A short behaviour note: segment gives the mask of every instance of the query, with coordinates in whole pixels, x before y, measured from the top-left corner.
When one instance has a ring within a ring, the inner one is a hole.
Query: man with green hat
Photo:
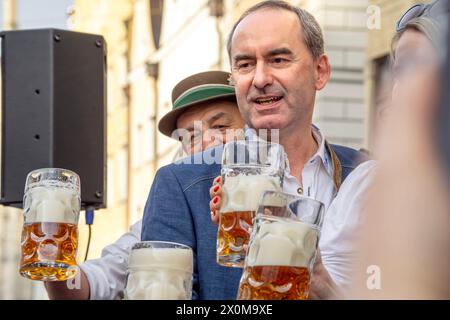
[[[188,155],[226,142],[227,136],[232,130],[241,131],[245,124],[238,110],[234,87],[228,84],[229,73],[220,71],[209,71],[192,75],[179,82],[172,90],[172,109],[159,121],[158,130],[166,136],[181,140],[184,152]],[[133,245],[141,240],[142,219],[130,227],[130,231],[121,236],[117,241],[103,249],[101,258],[90,260],[80,265],[80,277],[81,283],[79,288],[70,289],[67,282],[46,282],[46,288],[50,299],[76,299],[81,300],[90,299],[94,300],[105,299],[109,300],[122,298],[125,285],[129,253]]]
[[[237,105],[234,87],[228,84],[228,79],[231,74],[221,71],[209,71],[190,76],[177,84],[172,91],[173,110],[169,112],[160,120],[158,128],[160,132],[177,140],[181,140],[184,151],[188,154],[202,151],[206,149],[223,143],[226,139],[226,131],[234,130],[239,131],[246,125],[240,115]]]

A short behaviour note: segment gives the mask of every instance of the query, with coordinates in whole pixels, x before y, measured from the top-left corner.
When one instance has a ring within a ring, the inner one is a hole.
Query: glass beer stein
[[[250,241],[244,269],[240,282],[238,300],[300,300],[307,299],[311,280],[311,274],[315,259],[324,210],[321,202],[305,197],[273,192],[266,192],[263,197],[256,216],[253,230]]]
[[[248,245],[249,237],[249,230],[252,226],[258,203],[264,191],[270,190],[275,191],[282,191],[282,186],[286,160],[283,147],[278,144],[261,141],[238,141],[227,143],[224,147],[221,172],[223,184],[222,203],[219,213],[219,221],[217,237],[216,253],[217,263],[224,266],[237,267],[243,267],[245,256],[244,245]]]
[[[190,300],[192,295],[193,252],[191,248],[185,245],[171,242],[155,241],[142,241],[133,246],[130,254],[127,275],[127,282],[124,296],[126,300]]]
[[[76,275],[76,258],[78,242],[78,230],[77,226],[80,208],[80,180],[77,174],[66,169],[50,168],[45,168],[30,172],[26,179],[25,192],[23,206],[24,220],[21,239],[20,275],[34,280],[55,281],[63,281]]]

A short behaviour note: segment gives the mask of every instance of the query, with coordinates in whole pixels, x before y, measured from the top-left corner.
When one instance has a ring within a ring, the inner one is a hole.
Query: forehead
[[[413,29],[407,29],[401,36],[398,42],[396,47],[395,52],[396,59],[404,55],[408,55],[413,53],[420,54],[429,55],[429,54],[433,55],[434,51],[431,41],[421,32],[417,30]]]
[[[261,9],[246,16],[237,26],[233,34],[231,45],[231,52],[243,51],[255,49],[272,49],[276,47],[284,46],[291,47],[302,43],[301,39],[302,29],[297,15],[293,12],[282,9]]]
[[[180,115],[177,120],[177,127],[183,127],[188,126],[195,121],[202,121],[207,120],[211,117],[220,112],[230,115],[234,115],[239,113],[236,103],[232,101],[222,100],[216,100],[218,101],[205,102],[193,107],[192,107]]]

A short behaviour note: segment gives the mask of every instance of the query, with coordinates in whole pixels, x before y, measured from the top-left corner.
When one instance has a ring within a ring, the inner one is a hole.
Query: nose
[[[222,135],[219,131],[215,130],[208,130],[204,135],[203,133],[202,142],[202,150],[205,150],[219,145],[222,144]]]
[[[261,90],[268,86],[270,86],[273,82],[272,74],[271,73],[270,68],[263,63],[258,63],[255,69],[255,72],[253,80],[253,86]]]

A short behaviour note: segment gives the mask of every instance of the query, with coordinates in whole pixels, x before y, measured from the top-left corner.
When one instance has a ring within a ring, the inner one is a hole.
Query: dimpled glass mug
[[[21,247],[20,274],[33,280],[54,281],[63,281],[76,275],[76,258],[78,243],[78,222],[80,207],[80,179],[78,175],[70,170],[55,168],[44,168],[30,172],[26,179],[23,211],[24,215],[24,220],[21,239]]]
[[[251,236],[243,274],[240,281],[238,300],[302,300],[308,298],[312,270],[316,255],[320,231],[323,219],[324,206],[321,202],[305,197],[276,192],[267,192],[263,195],[254,224],[254,229]]]
[[[191,300],[192,294],[193,251],[190,247],[179,243],[159,241],[143,241],[135,244],[132,248],[129,259],[125,297],[126,300]]]
[[[285,151],[281,145],[260,140],[240,141],[227,143],[224,147],[221,174],[223,182],[222,204],[219,213],[219,220],[217,236],[216,255],[217,263],[224,266],[233,267],[243,267],[245,258],[244,246],[248,244],[250,236],[249,230],[252,226],[259,201],[264,191],[281,191],[286,163]]]

